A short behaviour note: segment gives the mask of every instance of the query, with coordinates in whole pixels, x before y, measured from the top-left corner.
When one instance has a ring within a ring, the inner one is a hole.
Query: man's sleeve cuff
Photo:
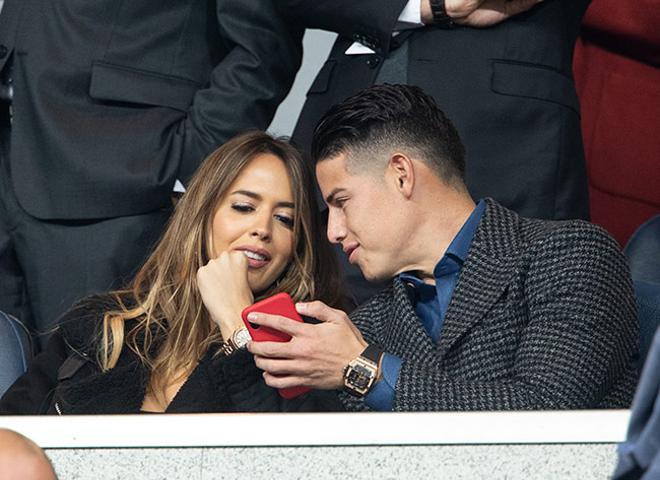
[[[402,30],[411,28],[415,28],[423,26],[423,23],[421,17],[421,0],[409,0],[397,20],[395,28],[397,30]]]
[[[365,404],[371,408],[378,411],[392,411],[396,384],[401,367],[403,361],[398,357],[388,353],[384,353],[381,364],[381,377],[374,385],[370,391],[365,397]]]

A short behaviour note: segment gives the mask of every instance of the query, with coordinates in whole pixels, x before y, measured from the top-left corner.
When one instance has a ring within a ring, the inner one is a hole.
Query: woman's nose
[[[264,219],[258,219],[255,223],[252,228],[251,235],[260,239],[261,240],[266,240],[270,239],[271,235],[271,224],[270,219]]]

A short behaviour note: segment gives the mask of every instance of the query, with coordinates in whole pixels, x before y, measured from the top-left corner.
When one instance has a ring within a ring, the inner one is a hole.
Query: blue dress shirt
[[[434,268],[435,285],[427,284],[413,274],[405,272],[398,277],[409,285],[413,303],[416,312],[430,338],[437,344],[441,334],[443,322],[462,268],[486,205],[485,200],[480,200],[469,217],[451,242],[443,256]],[[365,397],[365,403],[375,410],[388,411],[392,409],[396,383],[402,363],[401,358],[388,353],[384,353],[381,365],[381,379],[376,383]]]

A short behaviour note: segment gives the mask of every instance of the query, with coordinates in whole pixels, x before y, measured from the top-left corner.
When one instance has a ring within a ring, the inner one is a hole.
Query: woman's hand
[[[248,264],[247,259],[241,251],[222,252],[217,258],[211,260],[197,271],[197,285],[205,306],[214,322],[220,327],[223,338],[227,339],[237,329],[243,326],[241,315],[242,310],[253,303],[253,296],[247,280]]]

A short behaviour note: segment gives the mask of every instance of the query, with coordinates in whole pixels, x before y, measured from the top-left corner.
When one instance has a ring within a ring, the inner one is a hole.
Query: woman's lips
[[[242,251],[246,257],[248,261],[248,267],[255,269],[261,268],[268,264],[271,260],[270,255],[267,251],[257,248],[244,247],[240,247],[235,250]]]

